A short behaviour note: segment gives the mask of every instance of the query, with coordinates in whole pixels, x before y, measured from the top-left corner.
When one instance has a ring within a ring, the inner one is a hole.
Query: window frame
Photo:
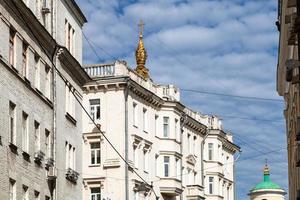
[[[164,167],[164,177],[170,177],[170,156],[165,156],[163,157]]]
[[[90,111],[90,115],[94,121],[102,120],[101,119],[101,102],[100,98],[96,98],[98,99],[89,99]],[[99,103],[97,102],[98,103],[94,103],[92,102],[98,101],[99,99]]]
[[[214,177],[210,177],[212,176],[208,177],[209,189],[208,187],[209,192],[208,190],[209,194],[214,194]]]
[[[170,118],[168,116],[164,116],[163,119],[163,136],[164,138],[168,138],[170,134],[170,131],[169,128],[170,130],[169,126]]]
[[[101,143],[99,142],[90,142],[90,165],[94,166],[96,165],[100,165],[101,163]],[[99,144],[99,147],[92,147],[93,144]],[[93,157],[93,153],[94,155],[94,164],[92,161]],[[99,163],[98,161],[98,157],[97,157],[99,154]]]
[[[22,114],[22,149],[24,152],[28,152],[29,148],[29,137],[28,130],[29,125],[28,114],[23,111]]]
[[[10,143],[15,144],[16,144],[16,104],[14,104],[14,103],[10,101],[9,104],[9,127],[10,139]]]

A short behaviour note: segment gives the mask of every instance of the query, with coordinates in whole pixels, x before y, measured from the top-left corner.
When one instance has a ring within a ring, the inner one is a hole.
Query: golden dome
[[[144,78],[147,79],[149,78],[149,71],[145,66],[147,58],[147,54],[146,50],[144,46],[143,39],[143,28],[144,24],[142,20],[139,24],[140,30],[139,36],[139,40],[137,48],[135,53],[137,66],[135,70],[136,72]]]

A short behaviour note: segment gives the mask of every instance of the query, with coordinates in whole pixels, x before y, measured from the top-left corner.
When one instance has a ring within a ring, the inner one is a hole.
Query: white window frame
[[[138,146],[133,146],[133,155],[134,163],[134,167],[137,168],[139,167],[139,157]]]
[[[90,165],[100,165],[101,163],[101,143],[99,142],[90,142]],[[99,147],[92,147],[92,144],[99,144]],[[94,156],[94,164],[92,160],[93,158],[93,154]],[[99,163],[97,157],[99,154]]]
[[[9,200],[16,200],[16,181],[12,179],[9,179]]]
[[[16,44],[15,46],[15,41],[16,31],[12,29],[10,29],[9,42],[9,64],[15,67],[15,55],[16,53],[15,50],[16,52],[15,48]]]
[[[138,104],[134,102],[133,103],[133,126],[138,127]]]
[[[70,88],[67,83],[66,85],[66,113],[67,113],[75,119],[75,115],[76,111],[75,110],[76,106],[75,103],[76,105],[76,100],[72,91],[70,90],[74,90],[74,88]]]
[[[148,115],[147,117],[148,113],[148,112],[146,108],[143,108],[143,130],[144,132],[148,132]]]
[[[181,180],[181,160],[179,158],[175,158],[176,165],[175,163],[175,165],[176,167],[175,166],[176,178],[179,180]]]
[[[16,144],[16,105],[14,104],[15,103],[9,102],[9,129],[10,139],[10,143],[15,144]]]
[[[214,158],[214,144],[212,143],[208,143],[208,160],[213,160]]]
[[[27,79],[28,75],[28,44],[23,41],[22,52],[22,73],[23,77],[26,77]]]
[[[101,188],[99,187],[90,187],[90,200],[101,200]],[[92,189],[99,189],[99,192],[94,192],[93,194]]]
[[[29,145],[28,142],[29,144],[28,131],[28,114],[24,112],[22,114],[22,149],[24,152],[28,152]]]
[[[179,122],[179,120],[175,118],[175,126],[174,124],[175,130],[176,139],[179,143],[181,140],[180,127],[178,126]]]
[[[41,138],[40,135],[40,123],[36,121],[34,121],[34,132],[35,130],[34,135],[35,139],[34,140],[35,144],[34,142],[35,146],[35,152],[37,152],[41,150],[40,139]]]
[[[144,150],[143,154],[144,152],[144,163],[143,161],[144,166],[144,170],[145,172],[149,172],[149,154],[148,150]]]
[[[34,78],[35,84],[35,88],[39,90],[40,90],[40,75],[41,61],[39,56],[37,55],[35,55],[35,78],[34,76],[35,80]]]
[[[208,177],[209,189],[208,187],[209,192],[208,190],[209,194],[214,194],[214,177],[210,177],[212,176]]]
[[[99,98],[97,99],[91,99],[89,100],[90,106],[90,114],[93,120],[100,120],[101,118],[101,102]],[[96,102],[97,100],[97,104]],[[99,100],[99,104],[98,102]]]
[[[50,66],[46,65],[45,70],[46,75],[45,78],[45,94],[48,99],[52,98],[51,97],[51,70]]]
[[[168,116],[164,116],[163,119],[163,137],[168,138],[170,133],[169,127],[169,123],[170,119]]]
[[[163,157],[164,167],[164,174],[163,172],[164,176],[165,177],[170,177],[170,156],[165,156]]]

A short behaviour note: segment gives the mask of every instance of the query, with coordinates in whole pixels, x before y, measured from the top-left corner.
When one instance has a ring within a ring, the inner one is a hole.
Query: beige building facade
[[[279,95],[284,97],[285,103],[284,115],[286,120],[286,131],[288,154],[288,166],[289,188],[289,199],[300,199],[300,156],[299,152],[300,148],[299,144],[300,138],[300,100],[299,96],[300,90],[299,85],[300,81],[299,74],[299,46],[300,36],[298,32],[299,26],[299,9],[300,5],[297,6],[296,0],[280,0],[278,7],[278,18],[277,25],[280,32],[279,48],[277,72],[277,90]]]
[[[55,0],[37,0],[33,1],[9,0],[0,0],[0,7],[0,89],[1,93],[0,98],[1,111],[0,120],[0,199],[6,200],[53,199],[80,200],[82,195],[82,187],[79,175],[82,170],[82,141],[81,136],[82,128],[81,119],[82,115],[80,107],[71,94],[74,90],[79,100],[82,98],[82,85],[90,79],[81,67],[82,54],[81,33],[82,26],[86,21],[75,1]],[[57,69],[64,78],[59,77]]]
[[[155,84],[150,78],[149,72],[145,65],[147,55],[142,40],[141,32],[136,54],[137,60],[137,67],[134,71],[123,61],[117,61],[111,64],[98,64],[85,66],[86,72],[94,79],[84,86],[83,104],[97,124],[101,127],[101,133],[85,114],[83,118],[83,180],[84,184],[83,193],[83,200],[110,200],[114,199],[151,200],[157,199],[174,200],[226,199],[230,200],[234,199],[234,173],[233,169],[234,155],[241,149],[233,143],[232,136],[223,131],[220,120],[216,117],[201,114],[190,109],[181,103],[179,89],[172,85],[163,85]],[[127,162],[129,166],[120,158],[108,143],[104,136],[113,144]],[[146,185],[135,173],[136,171],[147,183]]]

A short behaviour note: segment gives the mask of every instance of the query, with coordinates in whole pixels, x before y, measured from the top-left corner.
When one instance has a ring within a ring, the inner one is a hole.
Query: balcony
[[[160,190],[163,195],[173,197],[181,194],[183,190],[182,191],[182,186],[181,181],[175,178],[171,178],[165,177],[166,178],[161,178],[159,182],[159,186]]]
[[[113,64],[107,64],[105,65],[93,65],[87,66],[85,67],[85,71],[92,77],[105,77],[114,76],[115,74],[115,65]]]
[[[200,200],[204,199],[204,194],[203,187],[202,187],[199,185],[187,185],[186,189],[187,191],[187,200]]]

